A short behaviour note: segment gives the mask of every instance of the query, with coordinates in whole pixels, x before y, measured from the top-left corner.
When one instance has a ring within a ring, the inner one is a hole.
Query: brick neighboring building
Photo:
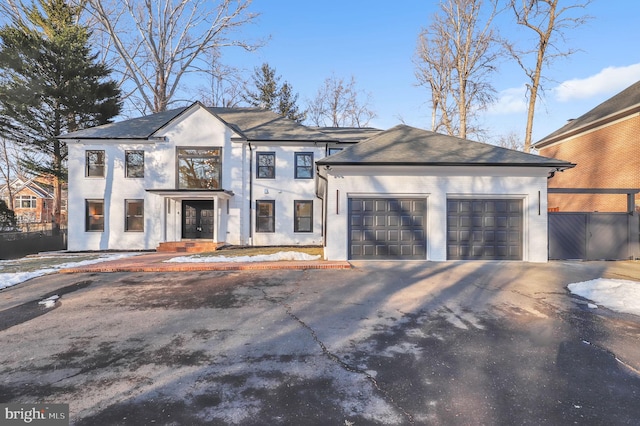
[[[18,177],[11,182],[11,186],[13,194],[13,207],[9,201],[8,189],[6,184],[0,186],[0,198],[4,199],[10,207],[15,213],[19,225],[48,224],[52,222],[53,216],[53,189],[50,185],[35,178]],[[63,194],[62,217],[63,224],[66,224],[66,193]]]
[[[557,174],[549,182],[549,188],[632,189],[640,189],[640,81],[639,81],[576,119],[569,121],[566,125],[537,142],[534,146],[541,155],[575,163],[576,167]],[[550,209],[562,211],[581,211],[620,212],[627,211],[627,195],[581,194],[549,194],[548,205]],[[640,197],[637,193],[635,200],[636,209],[640,208]]]

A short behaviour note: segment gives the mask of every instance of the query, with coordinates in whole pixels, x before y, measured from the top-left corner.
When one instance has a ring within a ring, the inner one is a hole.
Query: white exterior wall
[[[326,171],[328,180],[327,199],[327,240],[324,258],[332,260],[348,260],[348,198],[353,197],[381,196],[408,197],[424,197],[427,201],[427,260],[444,262],[447,258],[446,250],[447,198],[507,198],[522,199],[524,212],[523,261],[544,262],[548,261],[547,236],[547,177],[549,170],[545,168],[527,168],[503,167],[499,168],[477,167],[416,167],[332,166],[331,170]]]
[[[153,145],[136,143],[132,141],[131,143],[115,145],[111,144],[69,144],[68,237],[68,249],[72,251],[119,249],[128,250],[137,250],[157,247],[157,237],[160,233],[160,224],[155,213],[160,208],[157,197],[147,193],[145,187],[148,176],[147,165],[153,157]],[[144,199],[144,232],[125,232],[125,202],[129,199]],[[104,199],[104,232],[85,231],[85,201],[92,199]],[[125,178],[125,151],[140,150],[145,151],[145,178]],[[105,177],[85,177],[85,153],[89,150],[103,150],[105,154]]]
[[[94,250],[130,250],[155,249],[161,241],[179,241],[181,234],[181,199],[174,196],[170,199],[145,190],[176,190],[176,147],[222,147],[222,171],[221,184],[223,189],[232,190],[236,195],[230,199],[229,215],[227,215],[226,200],[216,200],[218,235],[219,240],[238,244],[241,240],[240,227],[227,227],[226,218],[234,225],[239,223],[243,183],[241,178],[243,165],[241,144],[231,144],[231,130],[202,108],[191,109],[175,123],[168,126],[155,136],[166,137],[167,141],[89,141],[69,142],[69,220],[68,249],[73,251]],[[105,212],[104,232],[85,232],[85,203],[86,199],[103,199]],[[125,232],[125,199],[144,199],[144,232]],[[134,179],[125,177],[125,150],[143,150],[145,154],[144,163],[144,178]],[[89,150],[105,150],[105,177],[85,177],[85,153]],[[194,199],[189,194],[185,194],[183,199]]]
[[[74,251],[97,250],[153,250],[163,241],[180,241],[182,233],[182,199],[207,199],[208,195],[199,195],[197,190],[182,194],[177,191],[176,147],[222,147],[222,165],[221,188],[234,193],[227,201],[226,195],[209,197],[215,200],[217,241],[237,245],[322,245],[322,202],[315,195],[315,179],[294,179],[294,152],[313,152],[315,161],[325,156],[325,146],[306,142],[294,145],[290,141],[281,144],[259,145],[232,140],[236,133],[203,108],[192,108],[153,136],[152,140],[99,140],[69,141],[69,216],[68,249]],[[276,233],[255,233],[255,200],[276,200]],[[310,200],[314,202],[313,233],[294,233],[293,216],[294,200]],[[125,232],[125,199],[144,199],[145,232]],[[105,223],[103,232],[85,232],[85,202],[89,199],[104,199]],[[125,153],[128,149],[145,151],[144,179],[125,178]],[[276,152],[276,179],[256,179],[256,151]],[[87,150],[105,150],[105,177],[85,177],[85,154]],[[153,193],[146,190],[175,190],[172,194]],[[251,180],[253,184],[253,198],[249,197]]]
[[[252,244],[258,246],[267,245],[322,245],[322,201],[315,196],[315,163],[313,167],[313,179],[295,179],[295,152],[311,152],[314,156],[314,162],[325,156],[325,148],[324,144],[316,146],[312,144],[302,144],[293,146],[287,142],[288,146],[276,145],[259,145],[253,147],[253,171],[253,190],[251,204],[251,217],[253,233]],[[256,200],[275,200],[275,232],[256,232]],[[313,201],[313,232],[294,232],[294,204],[295,200]],[[262,152],[275,152],[276,164],[275,179],[258,179],[256,171],[256,154]]]

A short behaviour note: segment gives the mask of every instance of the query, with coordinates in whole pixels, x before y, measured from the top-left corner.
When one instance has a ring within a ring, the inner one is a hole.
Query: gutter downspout
[[[316,167],[316,176],[321,179],[325,180],[325,190],[321,197],[320,197],[323,201],[323,208],[322,227],[323,247],[326,248],[327,230],[327,204],[328,184],[328,179],[319,173],[319,169],[320,168]]]
[[[253,238],[252,240],[253,232],[253,226],[252,221],[253,213],[252,215],[253,205],[253,174],[252,159],[253,161],[252,148],[250,141],[248,145],[250,151],[249,168],[249,207],[248,211],[249,219],[249,245],[253,247]]]

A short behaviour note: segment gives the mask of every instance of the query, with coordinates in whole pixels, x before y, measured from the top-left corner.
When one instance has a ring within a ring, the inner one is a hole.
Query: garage
[[[323,201],[324,253],[326,259],[337,260],[365,259],[376,260],[392,259],[437,261],[458,260],[515,260],[531,262],[547,262],[548,244],[547,187],[549,179],[559,172],[572,168],[575,164],[401,125],[399,125],[315,162],[317,166],[316,195]]]
[[[426,198],[349,198],[348,204],[349,226],[348,233],[349,237],[349,259],[358,260],[426,260]]]
[[[519,199],[447,199],[447,260],[522,260],[523,252],[523,201]]]

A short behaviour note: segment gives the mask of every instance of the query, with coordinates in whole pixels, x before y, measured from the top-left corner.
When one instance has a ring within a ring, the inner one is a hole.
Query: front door
[[[187,239],[213,239],[214,215],[214,204],[213,200],[184,200],[182,203],[182,211],[183,215],[182,226],[182,238]]]

